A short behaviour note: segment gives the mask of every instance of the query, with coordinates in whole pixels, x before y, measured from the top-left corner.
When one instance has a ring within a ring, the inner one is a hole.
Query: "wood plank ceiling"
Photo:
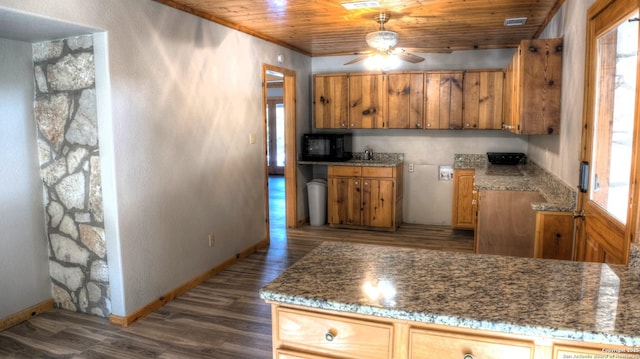
[[[378,0],[380,7],[355,10],[347,10],[340,4],[351,0],[154,0],[159,2],[311,56],[347,55],[369,50],[365,40],[366,34],[380,28],[373,18],[382,11],[392,16],[384,28],[398,33],[399,41],[397,46],[415,52],[443,52],[459,50],[504,48],[515,47],[521,40],[536,38],[565,0]],[[525,25],[513,27],[504,27],[504,19],[527,17]]]

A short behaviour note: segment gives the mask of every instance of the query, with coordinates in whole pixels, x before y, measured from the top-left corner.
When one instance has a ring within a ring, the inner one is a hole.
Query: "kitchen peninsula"
[[[625,355],[609,357],[640,358],[640,274],[638,268],[638,248],[634,249],[629,267],[602,264],[435,251],[348,243],[325,242],[261,290],[260,297],[272,305],[274,358],[314,358],[328,355],[346,358],[475,358],[565,358],[591,354],[588,358],[612,352]]]

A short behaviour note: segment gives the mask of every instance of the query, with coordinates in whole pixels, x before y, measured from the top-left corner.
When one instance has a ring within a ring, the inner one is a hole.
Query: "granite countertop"
[[[260,290],[260,297],[267,301],[388,318],[549,338],[564,339],[640,347],[640,273],[636,268],[603,264],[448,252],[351,243],[325,242],[291,267],[275,280]]]
[[[570,212],[575,210],[577,201],[577,192],[553,175],[547,172],[531,161],[526,163],[513,166],[507,165],[494,165],[487,163],[486,155],[470,154],[457,154],[454,158],[454,169],[475,169],[474,188],[480,190],[538,191],[546,201],[532,203],[532,209],[538,211],[557,211]]]
[[[339,162],[321,161],[304,161],[300,160],[296,162],[301,165],[321,165],[344,166],[357,166],[380,167],[393,167],[397,166],[403,162],[404,154],[402,153],[374,153],[372,160],[363,160],[364,153],[360,152],[354,152],[351,160]]]

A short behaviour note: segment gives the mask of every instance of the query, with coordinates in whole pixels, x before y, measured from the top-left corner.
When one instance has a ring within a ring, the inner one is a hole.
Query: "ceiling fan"
[[[373,18],[380,26],[379,30],[367,34],[366,39],[367,44],[375,50],[356,53],[362,55],[344,64],[349,65],[364,60],[376,62],[376,67],[385,67],[378,65],[384,62],[388,63],[397,59],[413,63],[418,63],[424,61],[424,58],[410,53],[404,49],[395,47],[398,41],[398,36],[396,32],[385,30],[384,25],[389,20],[390,15],[386,13],[380,13]]]

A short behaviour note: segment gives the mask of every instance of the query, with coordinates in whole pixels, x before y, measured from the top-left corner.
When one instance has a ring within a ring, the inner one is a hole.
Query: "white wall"
[[[577,186],[579,173],[579,164],[582,130],[584,86],[586,28],[586,14],[587,10],[595,0],[567,0],[549,24],[541,36],[541,38],[563,37],[563,66],[561,116],[561,126],[559,136],[530,136],[529,145],[529,157],[572,187]]]
[[[0,6],[103,29],[107,32],[96,36],[96,55],[107,59],[96,59],[98,103],[105,209],[105,219],[113,315],[126,315],[155,300],[161,295],[266,237],[265,224],[262,83],[262,64],[266,63],[297,71],[297,112],[300,119],[309,115],[308,79],[311,65],[308,57],[151,1],[109,0],[64,0],[44,3],[38,0],[0,0]],[[207,237],[211,231],[215,236],[215,246],[209,249]],[[257,144],[249,145],[249,133],[257,133]],[[277,64],[277,54],[284,54],[285,63]]]
[[[527,136],[518,136],[502,131],[473,130],[451,131],[406,129],[408,130],[353,130],[354,138],[354,151],[362,151],[365,145],[371,146],[374,152],[396,152],[405,154],[403,217],[403,222],[412,223],[442,225],[451,225],[453,186],[452,181],[438,181],[438,165],[452,165],[456,153],[483,154],[490,151],[515,152],[527,152]],[[487,69],[505,68],[513,55],[514,49],[460,51],[449,54],[418,54],[426,58],[423,62],[416,64],[405,63],[396,71]],[[312,59],[313,73],[351,72],[367,72],[362,62],[352,65],[344,66],[353,56],[317,57]],[[408,172],[408,163],[414,163],[416,170],[412,173]],[[315,174],[318,178],[326,174],[316,170]]]
[[[38,161],[35,124],[33,118],[33,71],[31,43],[0,39],[0,244],[0,319],[45,300],[51,298],[43,204],[43,194]]]

